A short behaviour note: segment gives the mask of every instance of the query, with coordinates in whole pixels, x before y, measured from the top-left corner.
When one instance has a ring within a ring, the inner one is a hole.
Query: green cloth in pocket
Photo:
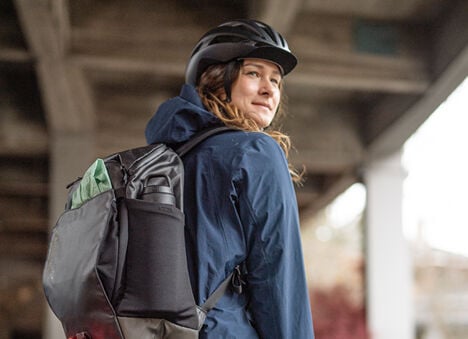
[[[80,184],[77,189],[73,192],[71,208],[76,208],[81,206],[85,202],[89,200],[99,194],[108,190],[112,189],[112,185],[104,162],[102,159],[97,159],[87,170],[81,180]]]

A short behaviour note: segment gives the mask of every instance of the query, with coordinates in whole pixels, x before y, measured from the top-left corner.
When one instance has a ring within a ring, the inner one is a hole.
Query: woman
[[[184,157],[185,175],[184,200],[186,219],[186,239],[191,280],[196,301],[201,304],[240,263],[244,269],[245,293],[227,292],[208,315],[199,338],[285,338],[298,339],[313,338],[312,321],[303,264],[296,199],[292,183],[298,177],[285,160],[290,139],[269,127],[279,110],[284,76],[294,68],[297,62],[283,38],[268,25],[254,20],[238,20],[225,23],[207,32],[193,50],[186,72],[186,82],[179,96],[162,104],[147,126],[146,135],[148,143],[163,142],[175,147],[185,142],[198,132],[211,127],[226,125],[236,129],[210,137]]]

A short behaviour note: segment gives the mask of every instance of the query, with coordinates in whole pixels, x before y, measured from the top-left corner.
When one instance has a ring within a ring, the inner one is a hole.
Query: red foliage
[[[328,290],[311,291],[311,301],[315,335],[317,339],[370,339],[366,326],[364,305],[356,305],[349,299],[349,294],[344,287],[337,286]]]

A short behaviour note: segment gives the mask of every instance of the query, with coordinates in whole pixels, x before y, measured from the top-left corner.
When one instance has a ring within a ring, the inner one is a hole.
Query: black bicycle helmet
[[[297,65],[297,59],[291,52],[285,39],[277,32],[268,25],[262,22],[255,20],[236,20],[224,23],[206,33],[199,41],[193,50],[185,72],[186,83],[194,85],[197,85],[200,77],[207,67],[214,64],[223,63],[238,59],[249,58],[258,58],[271,61],[280,66],[283,75],[287,74]]]

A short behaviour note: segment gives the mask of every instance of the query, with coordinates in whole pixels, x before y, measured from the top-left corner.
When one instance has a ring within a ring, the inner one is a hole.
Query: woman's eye
[[[247,72],[247,76],[248,75],[256,77],[259,77],[259,73],[255,71],[251,71]]]
[[[274,86],[279,87],[281,86],[281,79],[273,78],[270,80]]]

